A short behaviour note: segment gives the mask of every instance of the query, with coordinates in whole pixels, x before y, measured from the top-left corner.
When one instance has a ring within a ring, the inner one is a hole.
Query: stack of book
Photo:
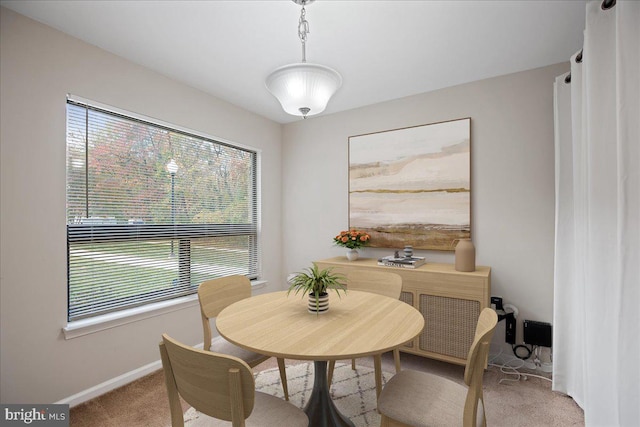
[[[386,256],[388,257],[378,258],[378,265],[394,267],[409,268],[416,268],[421,266],[425,264],[425,257],[407,257],[397,258],[393,256]]]

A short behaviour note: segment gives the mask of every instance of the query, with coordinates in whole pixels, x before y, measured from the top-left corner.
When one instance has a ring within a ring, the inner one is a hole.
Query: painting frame
[[[471,117],[457,119],[351,136],[348,138],[349,174],[349,227],[365,231],[371,235],[370,247],[399,249],[409,244],[415,249],[453,251],[457,240],[471,238]]]

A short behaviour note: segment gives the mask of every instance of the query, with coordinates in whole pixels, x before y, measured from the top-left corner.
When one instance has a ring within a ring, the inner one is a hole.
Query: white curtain
[[[609,10],[602,10],[603,0],[587,2],[585,31],[581,62],[577,61],[578,53],[571,58],[570,83],[565,82],[567,75],[559,76],[555,81],[556,159],[556,224],[554,292],[553,389],[569,395],[584,409],[586,426],[638,426],[640,422],[640,34],[640,1],[620,0]]]

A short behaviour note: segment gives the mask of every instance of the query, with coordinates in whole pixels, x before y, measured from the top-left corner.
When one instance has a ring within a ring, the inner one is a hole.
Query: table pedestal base
[[[314,384],[310,399],[304,410],[309,419],[309,427],[354,427],[354,424],[336,408],[330,396],[327,378],[327,361],[314,361]]]

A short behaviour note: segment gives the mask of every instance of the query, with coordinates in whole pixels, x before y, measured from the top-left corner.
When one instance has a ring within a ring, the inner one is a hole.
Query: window
[[[68,279],[68,320],[72,321],[123,309],[195,293],[201,281],[233,274],[240,274],[257,279],[259,255],[257,237],[257,152],[95,105],[86,101],[71,97],[67,100],[67,215]]]

